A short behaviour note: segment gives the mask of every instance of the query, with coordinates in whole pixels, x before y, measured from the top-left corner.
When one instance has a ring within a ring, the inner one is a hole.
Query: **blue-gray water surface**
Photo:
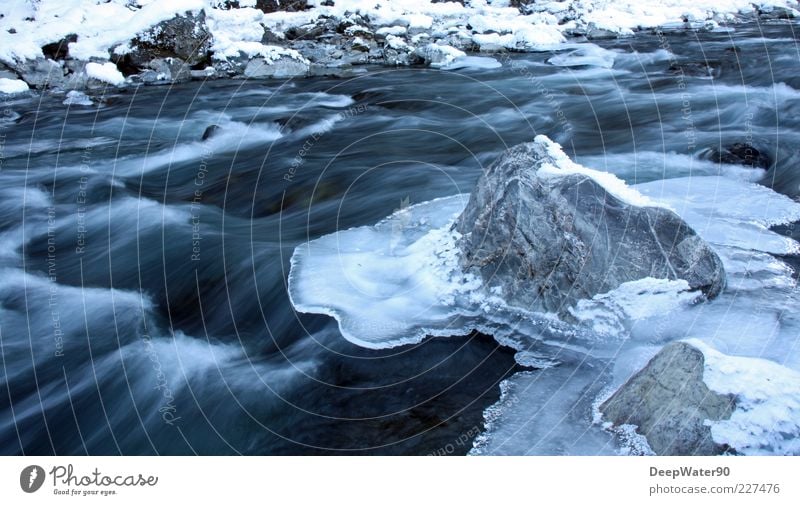
[[[348,79],[319,77],[286,81],[225,80],[97,91],[92,106],[63,105],[64,95],[36,94],[4,98],[0,126],[0,454],[464,454],[483,427],[483,410],[499,398],[498,382],[518,370],[512,352],[484,335],[429,339],[417,345],[379,351],[358,348],[343,339],[331,317],[295,313],[286,293],[289,259],[296,245],[336,230],[373,223],[404,206],[471,190],[482,169],[505,148],[545,133],[578,162],[615,173],[630,183],[720,171],[717,153],[737,143],[755,147],[766,170],[760,182],[793,197],[800,195],[795,164],[800,137],[800,56],[793,24],[739,26],[732,32],[672,32],[582,44],[551,52],[496,56],[502,67],[447,70],[368,68]]]

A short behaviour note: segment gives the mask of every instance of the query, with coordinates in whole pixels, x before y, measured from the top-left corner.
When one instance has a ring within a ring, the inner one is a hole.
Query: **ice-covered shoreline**
[[[91,0],[9,0],[0,7],[0,78],[21,81],[34,88],[79,89],[140,82],[153,83],[245,75],[249,78],[280,78],[323,74],[344,75],[363,64],[447,66],[470,52],[537,51],[553,49],[576,37],[593,38],[623,36],[648,28],[718,30],[742,20],[798,18],[797,0],[672,0],[652,2],[593,0],[532,1],[498,0],[429,1],[425,0],[317,0],[281,2],[274,0],[178,0],[164,3],[151,0],[113,0],[106,2]],[[26,90],[21,82],[5,82],[0,94]]]

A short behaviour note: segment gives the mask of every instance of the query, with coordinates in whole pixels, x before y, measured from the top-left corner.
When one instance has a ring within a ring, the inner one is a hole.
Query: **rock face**
[[[199,14],[187,13],[162,22],[136,37],[131,43],[132,50],[118,61],[118,65],[129,73],[133,73],[148,66],[151,61],[160,58],[178,58],[190,66],[199,64],[208,59],[211,36],[205,24],[205,14],[202,10]]]
[[[308,7],[306,0],[256,0],[255,7],[267,13],[282,11],[292,12],[306,10]]]
[[[45,57],[53,60],[66,59],[69,55],[68,48],[69,44],[77,41],[77,35],[73,34],[70,34],[56,42],[47,44],[42,47],[42,52]]]
[[[305,75],[309,70],[309,64],[289,57],[281,57],[273,61],[269,61],[262,58],[253,58],[247,65],[244,71],[244,75],[249,78],[285,78]]]
[[[64,68],[57,62],[51,59],[39,58],[35,60],[27,60],[19,64],[16,69],[22,79],[32,87],[41,88],[50,87],[48,88],[63,87],[66,81],[64,73]]]
[[[462,255],[462,269],[479,273],[489,288],[501,288],[503,297],[507,302],[525,309],[554,312],[568,318],[567,309],[579,300],[610,291],[623,283],[648,277],[687,281],[692,290],[701,290],[709,298],[716,296],[724,286],[724,270],[721,260],[699,236],[677,215],[664,208],[632,205],[612,194],[588,174],[602,175],[574,164],[561,152],[560,146],[540,135],[534,142],[514,146],[499,157],[480,179],[456,225],[456,230],[463,235],[459,242]]]
[[[711,429],[705,424],[706,420],[718,421],[730,418],[735,408],[733,397],[715,393],[703,382],[704,356],[700,350],[684,342],[674,342],[665,347],[640,371],[632,377],[599,408],[605,419],[616,425],[629,424],[636,425],[638,432],[646,437],[651,448],[659,455],[714,455],[724,453],[728,448],[714,442],[711,435]]]

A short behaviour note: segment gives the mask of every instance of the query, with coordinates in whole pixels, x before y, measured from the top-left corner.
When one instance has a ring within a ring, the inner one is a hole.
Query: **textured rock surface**
[[[131,52],[125,55],[120,65],[129,67],[133,70],[146,67],[150,61],[159,58],[178,58],[191,66],[207,60],[211,36],[205,24],[205,15],[202,11],[198,14],[187,13],[182,16],[176,16],[153,27],[133,40],[131,44]]]
[[[64,69],[59,63],[50,59],[40,58],[35,60],[28,60],[21,63],[15,69],[26,83],[27,82],[30,86],[39,88],[48,87],[52,88],[64,86],[65,82]]]
[[[646,437],[651,448],[657,455],[713,455],[723,453],[727,448],[712,441],[711,430],[705,423],[706,419],[716,421],[730,418],[735,407],[733,397],[715,393],[703,382],[704,356],[700,350],[684,342],[674,342],[665,347],[640,371],[632,377],[599,408],[605,420],[617,425],[630,424],[638,426],[637,431]]]
[[[735,143],[720,150],[712,150],[711,159],[719,163],[734,164],[754,168],[770,169],[772,162],[768,155],[760,151],[753,146],[747,143]]]
[[[244,71],[244,75],[249,78],[285,78],[305,75],[309,70],[308,64],[298,60],[286,57],[281,57],[273,61],[268,61],[262,58],[255,58],[248,63]]]
[[[567,308],[579,300],[610,291],[623,283],[648,277],[686,280],[691,288],[702,290],[709,298],[717,295],[724,285],[724,272],[721,260],[699,236],[676,214],[664,208],[635,206],[615,197],[591,177],[581,174],[539,176],[541,166],[556,167],[564,160],[553,158],[552,146],[560,148],[544,137],[537,137],[537,141],[513,147],[500,156],[481,178],[456,226],[463,237],[459,242],[462,253],[462,268],[478,272],[489,286],[502,288],[502,295],[507,302],[523,308],[565,314]]]

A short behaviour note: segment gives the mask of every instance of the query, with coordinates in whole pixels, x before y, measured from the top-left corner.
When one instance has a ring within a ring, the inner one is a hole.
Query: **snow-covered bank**
[[[286,77],[316,73],[341,74],[356,65],[371,63],[394,65],[427,64],[442,66],[464,57],[463,51],[538,51],[557,47],[571,37],[600,37],[628,35],[637,30],[653,27],[716,29],[723,25],[758,16],[769,19],[798,17],[797,0],[672,0],[647,2],[596,0],[529,1],[477,0],[434,2],[423,0],[317,0],[282,2],[270,0],[178,0],[160,3],[153,0],[7,0],[0,5],[0,61],[9,68],[0,71],[16,73],[31,86],[70,89],[135,81],[154,82],[246,74],[250,77]],[[93,72],[85,67],[88,62],[102,63],[113,60],[121,73]],[[431,44],[442,47],[427,50]]]

